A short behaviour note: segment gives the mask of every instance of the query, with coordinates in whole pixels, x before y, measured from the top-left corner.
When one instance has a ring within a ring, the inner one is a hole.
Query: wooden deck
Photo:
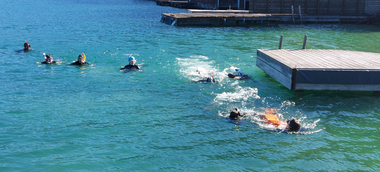
[[[223,10],[219,10],[215,12],[209,12],[205,11],[196,11],[192,13],[162,13],[161,22],[172,25],[179,26],[191,26],[210,25],[223,26],[240,25],[247,26],[247,25],[264,24],[295,23],[293,24],[304,23],[356,23],[364,21],[371,16],[367,15],[306,15],[278,14],[251,13],[246,13],[245,11],[237,10]]]
[[[187,10],[191,13],[249,13],[249,10],[213,10],[197,9],[189,9]]]
[[[156,4],[162,6],[166,6],[166,5],[179,8],[197,8],[197,3],[192,3],[187,0],[156,0]]]
[[[338,50],[315,50],[311,49],[297,50],[287,50],[283,49],[269,50],[259,49],[257,52],[257,60],[256,65],[265,72],[281,83],[290,90],[334,90],[357,91],[380,91],[380,53],[374,53],[354,51]]]

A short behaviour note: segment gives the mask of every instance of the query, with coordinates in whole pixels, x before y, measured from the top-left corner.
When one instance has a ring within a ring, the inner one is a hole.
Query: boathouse
[[[291,7],[301,7],[301,13],[306,14],[367,14],[374,14],[380,12],[380,0],[250,0],[250,6],[249,11],[255,13],[292,13]]]

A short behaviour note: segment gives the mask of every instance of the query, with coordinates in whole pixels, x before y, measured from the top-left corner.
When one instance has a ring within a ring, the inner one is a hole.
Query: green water
[[[156,6],[154,1],[131,0],[53,0],[19,1],[3,0],[0,4],[0,89],[0,171],[305,171],[378,171],[380,167],[379,134],[380,95],[370,92],[290,91],[256,67],[256,48],[277,48],[280,34],[284,35],[283,49],[301,48],[304,34],[308,35],[307,49],[336,49],[363,51],[380,53],[380,30],[379,26],[359,25],[291,25],[240,27],[175,27],[158,22],[163,12],[188,12],[184,9]],[[235,106],[243,112],[263,112],[265,108],[276,108],[286,118],[296,118],[307,131],[294,134],[279,133],[273,128],[256,124],[253,116],[246,116],[238,126],[224,118]],[[118,68],[127,64],[129,54],[133,54],[143,70],[121,73]],[[246,81],[229,80],[226,75],[237,67],[254,78]],[[86,54],[87,61],[94,66],[82,67],[67,66],[82,52]],[[202,77],[213,73],[219,84],[192,83],[200,77],[195,70],[200,70]],[[52,55],[61,65],[41,65],[43,51]],[[19,52],[25,40],[31,43],[33,51],[27,53]]]

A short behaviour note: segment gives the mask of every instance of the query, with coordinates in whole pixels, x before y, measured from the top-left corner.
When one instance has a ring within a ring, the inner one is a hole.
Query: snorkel
[[[83,52],[82,55],[83,63],[84,63],[86,59],[86,56]]]

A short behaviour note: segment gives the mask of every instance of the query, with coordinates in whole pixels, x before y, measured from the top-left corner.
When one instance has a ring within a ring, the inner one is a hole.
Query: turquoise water
[[[2,0],[0,14],[0,171],[283,171],[340,171],[378,171],[380,167],[379,134],[380,95],[370,92],[309,91],[299,92],[290,91],[256,67],[256,48],[277,48],[280,34],[284,35],[283,48],[301,48],[304,34],[308,36],[307,48],[338,49],[375,52],[380,53],[380,30],[378,26],[358,25],[289,25],[242,27],[173,27],[159,22],[162,12],[187,12],[183,9],[156,6],[154,1],[134,0],[47,0],[25,1]],[[235,106],[243,112],[263,112],[265,108],[276,108],[286,118],[297,118],[308,131],[294,134],[279,133],[271,127],[256,124],[253,116],[245,117],[237,126],[224,118]],[[253,80],[239,81],[227,79],[226,74],[236,67],[252,76]],[[127,64],[129,54],[134,54],[142,71],[120,72],[119,68]],[[84,67],[66,66],[84,52],[92,66]],[[213,73],[219,84],[199,84],[191,81]],[[51,54],[61,65],[41,65],[43,52]],[[25,40],[31,43],[33,51],[27,53],[19,52]],[[201,71],[201,76],[195,74],[196,69]]]

